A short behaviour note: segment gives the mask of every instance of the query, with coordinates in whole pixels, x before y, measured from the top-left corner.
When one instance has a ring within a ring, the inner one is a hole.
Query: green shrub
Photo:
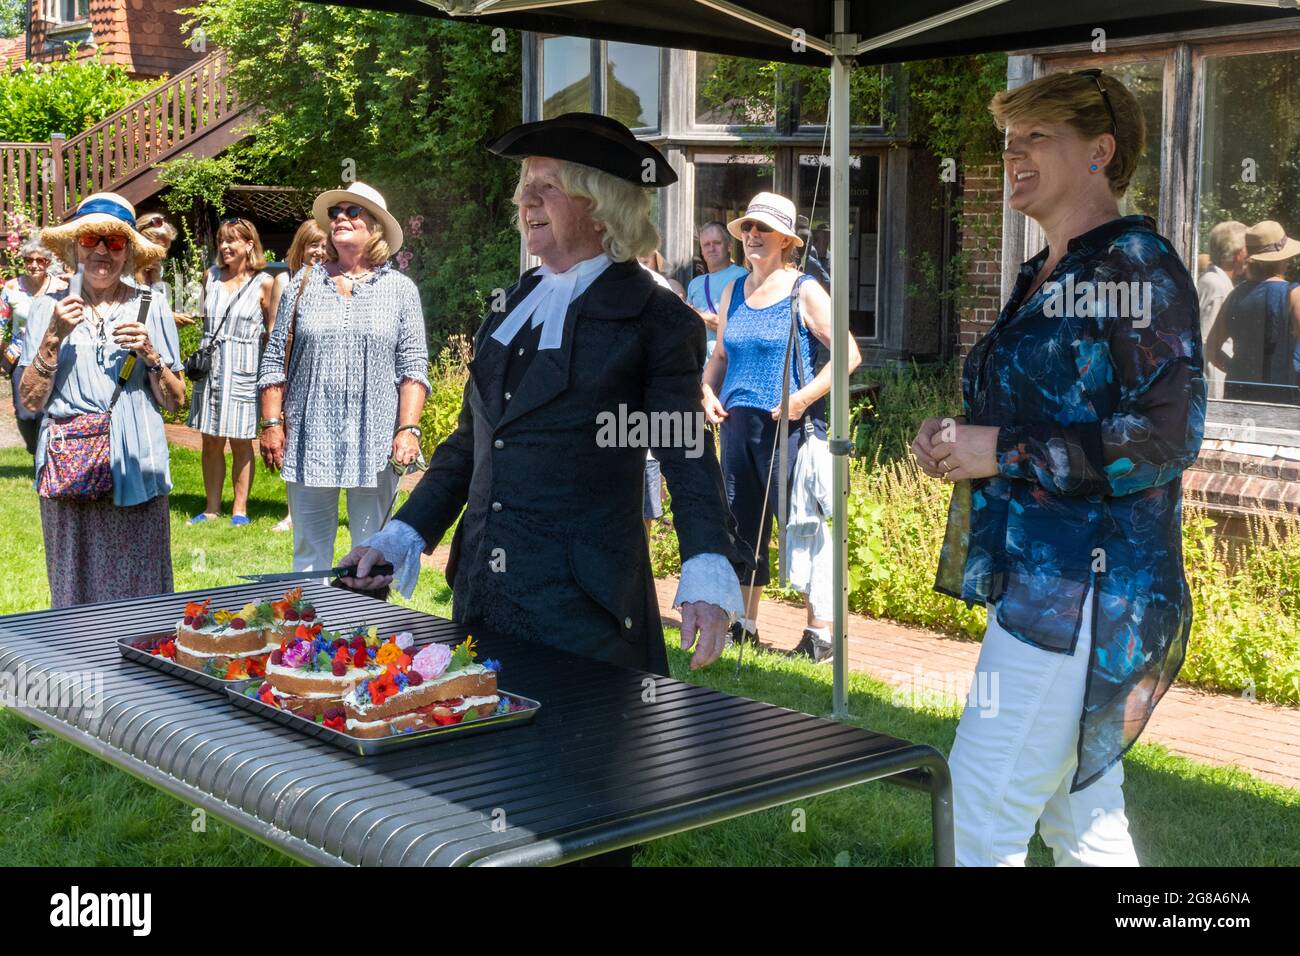
[[[90,58],[77,60],[75,55],[48,63],[26,63],[15,68],[0,70],[0,142],[47,142],[56,131],[72,138],[146,93],[154,85],[154,81],[132,79],[126,69],[116,64],[102,62],[96,47]]]

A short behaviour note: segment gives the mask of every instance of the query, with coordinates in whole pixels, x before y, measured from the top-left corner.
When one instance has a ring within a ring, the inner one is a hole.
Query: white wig
[[[657,229],[651,219],[649,190],[592,167],[563,160],[556,160],[561,188],[569,197],[588,201],[590,218],[603,226],[602,247],[614,262],[628,261],[649,254],[658,248],[660,239]],[[524,159],[513,197],[514,205],[519,206],[529,160]]]

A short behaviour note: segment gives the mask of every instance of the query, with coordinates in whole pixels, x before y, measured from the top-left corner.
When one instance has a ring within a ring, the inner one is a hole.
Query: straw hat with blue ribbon
[[[84,234],[121,234],[128,238],[133,253],[133,268],[138,269],[152,264],[164,258],[166,254],[163,248],[145,238],[136,228],[136,213],[133,205],[118,194],[105,192],[90,195],[81,201],[72,215],[61,224],[44,228],[41,232],[41,239],[62,261],[75,269],[78,261],[76,250],[78,238]]]

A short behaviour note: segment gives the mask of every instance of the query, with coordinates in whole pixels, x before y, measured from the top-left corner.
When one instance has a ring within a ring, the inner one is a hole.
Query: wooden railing
[[[42,225],[62,220],[81,198],[96,192],[111,191],[149,171],[154,164],[181,152],[190,144],[243,111],[227,78],[227,62],[224,52],[218,50],[90,128],[68,139],[56,133],[50,144],[0,143],[0,165],[4,186],[3,204],[7,212],[16,208],[35,214]]]

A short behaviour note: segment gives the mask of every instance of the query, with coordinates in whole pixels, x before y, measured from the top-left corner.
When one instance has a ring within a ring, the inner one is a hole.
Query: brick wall
[[[147,78],[180,72],[206,54],[191,50],[180,28],[186,17],[177,11],[192,4],[192,0],[89,0],[90,28],[95,43],[100,46],[102,60],[122,65],[136,78]],[[52,27],[57,37],[58,25],[42,21],[42,0],[32,0],[33,20],[33,59],[48,61],[62,56],[61,50],[45,51],[46,39]]]
[[[999,163],[967,168],[962,178],[963,222],[960,229],[960,241],[965,263],[964,293],[959,301],[958,341],[960,354],[964,356],[981,335],[994,323],[1001,309],[1001,257],[1003,174]]]

